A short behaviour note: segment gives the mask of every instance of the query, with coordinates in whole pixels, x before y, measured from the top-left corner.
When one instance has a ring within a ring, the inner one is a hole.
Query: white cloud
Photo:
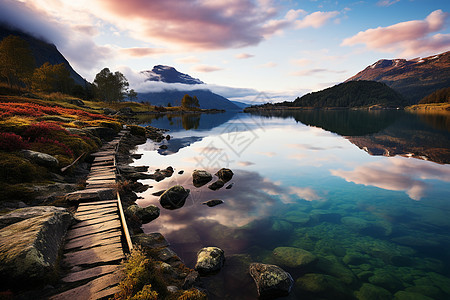
[[[310,27],[315,28],[319,28],[323,26],[331,19],[332,19],[338,15],[339,15],[339,11],[335,11],[327,12],[317,11],[306,16],[301,20],[295,20],[296,28],[301,29]]]

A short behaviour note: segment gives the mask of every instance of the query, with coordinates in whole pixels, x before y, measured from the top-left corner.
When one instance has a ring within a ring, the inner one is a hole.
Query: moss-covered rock
[[[183,187],[179,185],[176,185],[166,190],[161,196],[159,200],[161,206],[167,209],[178,209],[184,206],[186,198],[187,198],[190,192],[190,190]]]
[[[272,299],[277,297],[286,296],[290,293],[293,283],[294,282],[290,274],[279,267],[275,265],[256,263],[252,263],[249,267],[249,272],[256,284],[258,293],[261,299]]]
[[[296,291],[301,295],[307,295],[315,299],[317,298],[328,299],[354,299],[352,292],[348,287],[335,277],[328,275],[313,273],[309,273],[297,279],[295,285]]]
[[[390,291],[395,292],[404,288],[402,282],[395,276],[389,272],[385,270],[381,269],[376,269],[373,276],[369,278],[369,282],[373,284],[384,288]]]
[[[352,271],[341,263],[337,257],[329,255],[325,257],[320,257],[315,267],[318,270],[323,273],[334,276],[344,283],[348,285],[353,285],[357,283],[358,279]]]
[[[206,247],[199,250],[197,254],[197,261],[195,266],[195,270],[196,270],[202,275],[214,273],[219,271],[222,267],[225,261],[225,256],[223,250],[217,247]]]
[[[394,298],[396,300],[433,300],[433,298],[420,294],[416,293],[403,291],[398,291],[400,292],[395,293]]]
[[[392,299],[392,295],[389,291],[385,289],[368,283],[364,283],[359,290],[355,292],[355,295],[358,300],[387,300]]]
[[[307,267],[317,262],[317,257],[309,251],[298,248],[290,247],[278,247],[273,250],[273,257],[276,264],[283,266],[292,268]]]

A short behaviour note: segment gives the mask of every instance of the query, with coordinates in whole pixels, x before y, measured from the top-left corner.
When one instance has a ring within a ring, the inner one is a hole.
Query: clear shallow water
[[[158,183],[152,180],[142,181],[154,187],[140,195],[139,205],[159,204],[154,192],[179,184],[191,190],[185,206],[177,210],[161,209],[160,218],[144,226],[144,232],[161,232],[168,240],[175,251],[190,267],[194,267],[197,251],[204,246],[218,246],[225,251],[227,262],[220,273],[204,279],[213,299],[257,299],[256,288],[246,270],[249,262],[275,263],[291,273],[296,283],[289,299],[348,298],[353,294],[362,299],[375,299],[368,296],[378,295],[384,299],[395,296],[399,299],[426,296],[433,299],[450,299],[450,217],[450,165],[442,163],[448,161],[450,137],[447,118],[440,116],[419,117],[401,112],[312,112],[281,113],[269,116],[238,114],[193,115],[152,120],[151,126],[171,129],[167,150],[161,150],[151,140],[136,151],[145,154],[134,165],[150,165],[150,172],[172,166],[176,170],[173,176]],[[222,167],[229,167],[234,171],[233,188],[211,191],[205,186],[197,188],[192,185],[192,170],[205,169],[213,174]],[[292,266],[294,248],[305,249],[318,257],[317,264],[306,267]],[[211,199],[221,199],[226,203],[209,208],[201,203]],[[320,291],[313,286],[320,282]]]

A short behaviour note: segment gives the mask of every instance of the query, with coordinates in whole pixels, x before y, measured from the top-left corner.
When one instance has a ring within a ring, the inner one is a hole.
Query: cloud
[[[444,166],[416,160],[399,157],[393,157],[387,161],[371,163],[356,167],[353,171],[335,170],[330,170],[331,174],[342,178],[349,182],[353,182],[357,184],[362,184],[368,186],[373,186],[384,189],[396,191],[405,191],[410,198],[415,200],[419,200],[425,195],[426,191],[431,186],[424,180],[432,179],[436,179],[450,183],[450,170]]]
[[[200,61],[197,57],[193,56],[189,56],[187,57],[179,58],[175,60],[176,62],[181,63],[191,64],[192,63],[199,63]]]
[[[395,52],[399,51],[402,55],[411,56],[428,53],[434,53],[444,51],[450,49],[450,34],[441,34],[429,35],[443,29],[449,15],[441,10],[436,10],[431,13],[423,20],[416,20],[398,23],[387,27],[380,27],[373,29],[362,31],[351,37],[344,39],[341,46],[353,46],[359,44],[364,44],[368,49],[386,52]]]
[[[275,152],[255,152],[258,154],[269,157],[273,157],[277,155]]]
[[[71,63],[77,70],[81,70],[87,72],[99,67],[106,58],[114,55],[114,50],[107,46],[99,46],[93,41],[93,37],[98,33],[97,29],[92,25],[73,22],[72,25],[68,25],[62,20],[41,9],[41,6],[32,2],[25,2],[10,0],[2,0],[0,3],[0,20],[8,25],[51,43],[56,44],[61,52]],[[84,22],[86,17],[80,15],[80,20]],[[78,17],[80,14],[74,13]]]
[[[264,68],[272,68],[277,66],[278,65],[274,62],[267,62],[267,63],[260,65],[257,67]]]
[[[136,38],[143,41],[157,41],[181,47],[189,47],[193,49],[202,50],[233,48],[238,48],[258,44],[266,38],[281,31],[292,24],[300,11],[291,10],[281,19],[275,18],[279,13],[278,9],[272,5],[272,1],[253,1],[249,0],[233,1],[214,1],[200,0],[196,1],[154,0],[150,1],[136,0],[123,1],[119,0],[99,0],[92,4],[89,11],[99,18],[114,23],[118,27],[131,33]]]
[[[136,47],[132,48],[124,48],[120,50],[120,52],[129,56],[136,57],[143,57],[156,55],[164,53],[166,53],[168,50],[160,48],[155,48],[139,47]]]
[[[247,161],[240,161],[236,163],[239,164],[237,165],[244,167],[254,165],[255,163]]]
[[[293,194],[302,199],[309,201],[317,200],[321,200],[322,198],[317,193],[317,192],[310,188],[292,187],[289,188],[289,193],[292,194]]]
[[[311,62],[311,60],[307,59],[295,59],[297,60],[292,60],[293,63],[300,66],[304,66],[310,64]]]
[[[306,16],[301,20],[296,20],[295,22],[296,28],[301,29],[310,27],[317,28],[324,26],[329,20],[339,15],[339,11],[335,11],[327,12],[317,11]]]
[[[192,69],[197,72],[207,73],[219,71],[224,69],[223,68],[216,66],[202,65],[198,65],[192,68]]]
[[[241,54],[237,54],[236,53],[235,58],[240,59],[246,59],[254,57],[254,55],[246,53],[239,53]]]
[[[378,6],[382,6],[385,7],[390,6],[400,1],[401,0],[379,0],[377,3]]]
[[[295,76],[311,76],[322,73],[334,73],[339,74],[344,73],[347,71],[342,71],[332,70],[321,68],[317,68],[315,69],[301,70],[299,71],[291,72],[290,75]]]

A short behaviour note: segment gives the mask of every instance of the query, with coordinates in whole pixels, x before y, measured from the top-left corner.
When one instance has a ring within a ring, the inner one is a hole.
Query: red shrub
[[[29,147],[38,151],[53,155],[60,154],[65,155],[71,157],[75,156],[74,155],[73,151],[66,145],[59,141],[52,139],[51,139],[44,137],[38,137]]]
[[[23,137],[29,138],[32,140],[34,140],[40,137],[50,137],[56,133],[64,133],[68,134],[68,132],[63,128],[53,123],[48,123],[44,121],[38,123],[30,125],[25,131],[23,135]]]
[[[27,144],[26,141],[24,141],[22,137],[13,133],[1,132],[0,133],[0,150],[9,151],[16,151],[22,149],[27,148]]]

